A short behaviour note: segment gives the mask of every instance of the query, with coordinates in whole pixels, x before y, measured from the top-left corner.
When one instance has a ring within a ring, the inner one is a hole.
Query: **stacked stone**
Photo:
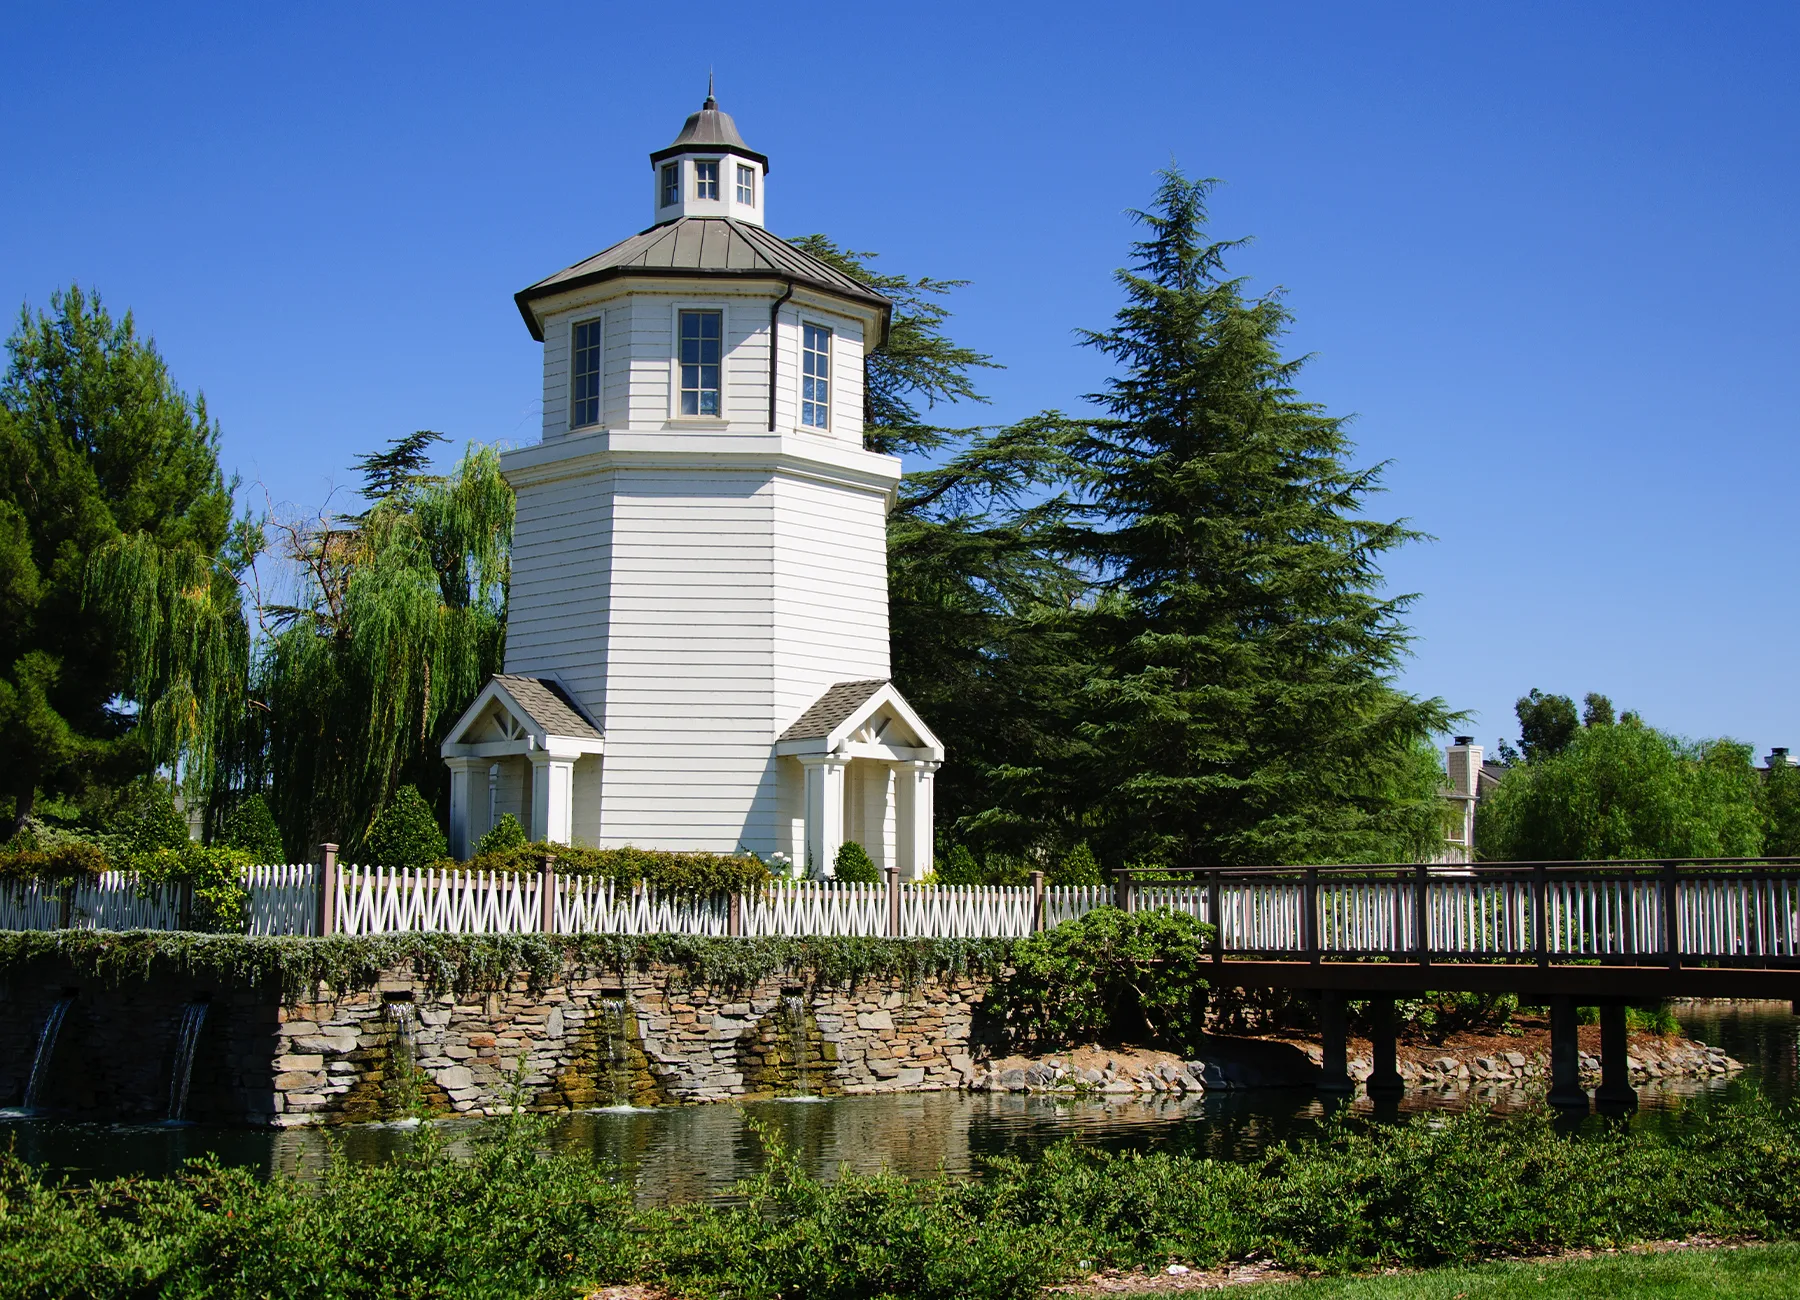
[[[1104,1068],[1078,1068],[1064,1065],[1058,1058],[1022,1067],[982,1070],[967,1084],[970,1091],[1022,1093],[1045,1092],[1074,1094],[1093,1093],[1106,1095],[1177,1094],[1200,1093],[1205,1090],[1207,1065],[1203,1062],[1166,1062],[1134,1068],[1111,1059]]]

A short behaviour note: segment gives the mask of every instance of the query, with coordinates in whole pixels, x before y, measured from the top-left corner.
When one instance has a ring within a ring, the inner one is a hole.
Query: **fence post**
[[[1219,962],[1223,960],[1224,948],[1224,928],[1222,912],[1222,899],[1221,876],[1219,870],[1215,868],[1209,873],[1208,890],[1208,919],[1213,928],[1213,934],[1210,945],[1212,961]]]
[[[1318,871],[1316,867],[1308,867],[1305,873],[1303,892],[1302,938],[1308,961],[1315,965],[1321,963],[1321,949],[1320,944]]]
[[[334,843],[323,843],[318,846],[318,866],[317,881],[319,893],[316,934],[326,936],[336,932],[339,922],[337,915],[337,861],[338,845]]]
[[[1046,908],[1045,873],[1041,870],[1034,870],[1029,873],[1031,886],[1033,893],[1032,920],[1032,933],[1042,932],[1046,927]]]
[[[57,887],[58,903],[58,929],[67,929],[71,926],[73,915],[75,884],[74,880],[67,880]]]
[[[177,888],[177,929],[183,931],[192,930],[193,906],[193,886],[191,881],[183,881]]]
[[[1120,868],[1114,870],[1114,906],[1121,910],[1128,912],[1132,910],[1132,893],[1133,879],[1127,869]]]
[[[741,937],[743,933],[743,897],[740,891],[732,891],[728,899],[728,935],[732,937]]]
[[[887,934],[891,937],[901,937],[901,903],[899,879],[899,871],[897,866],[888,866],[883,869],[888,907]]]
[[[1428,908],[1429,890],[1429,869],[1427,863],[1419,863],[1416,868],[1414,885],[1415,889],[1414,943],[1417,964],[1422,966],[1429,965],[1431,957],[1429,945],[1430,932]]]
[[[547,934],[556,932],[556,915],[555,910],[557,879],[554,869],[555,857],[547,851],[542,858],[540,866],[540,906],[539,931]]]
[[[1678,914],[1679,884],[1678,868],[1674,862],[1665,862],[1661,885],[1664,927],[1664,946],[1668,968],[1673,970],[1681,967],[1679,912]]]
[[[1549,965],[1547,898],[1547,869],[1542,862],[1534,864],[1532,883],[1533,951],[1536,964],[1541,968]]]

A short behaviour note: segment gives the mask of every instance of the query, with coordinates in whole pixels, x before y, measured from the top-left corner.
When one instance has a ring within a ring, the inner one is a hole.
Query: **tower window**
[[[710,199],[715,200],[719,198],[719,163],[715,161],[698,161],[694,163],[695,171],[695,198],[700,199]]]
[[[803,365],[801,419],[802,425],[820,429],[829,429],[831,329],[808,323],[803,325]]]
[[[738,204],[754,206],[756,201],[755,192],[756,175],[753,166],[738,164],[737,169],[736,195]]]
[[[676,205],[680,200],[680,163],[670,163],[661,168],[661,206],[666,207]]]
[[[716,310],[683,310],[679,312],[680,384],[680,413],[687,416],[718,416],[721,412],[720,396],[722,313]]]
[[[602,362],[601,322],[597,319],[575,323],[572,333],[570,406],[570,428],[577,428],[597,424],[600,418],[600,397]]]

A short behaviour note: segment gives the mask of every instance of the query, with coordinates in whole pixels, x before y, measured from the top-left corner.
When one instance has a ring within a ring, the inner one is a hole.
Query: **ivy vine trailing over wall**
[[[182,932],[64,930],[41,932],[0,932],[0,978],[44,960],[63,958],[81,975],[115,985],[159,972],[180,973],[234,985],[270,987],[290,1004],[316,995],[321,986],[342,993],[373,989],[384,971],[407,967],[435,993],[463,995],[506,988],[520,976],[534,992],[552,986],[567,968],[624,972],[657,964],[673,967],[687,984],[736,991],[778,975],[817,985],[850,988],[864,981],[897,979],[911,986],[932,977],[997,973],[1008,964],[1015,940],[899,939],[849,937],[731,938],[673,935],[458,935],[420,932],[320,938],[260,937]]]

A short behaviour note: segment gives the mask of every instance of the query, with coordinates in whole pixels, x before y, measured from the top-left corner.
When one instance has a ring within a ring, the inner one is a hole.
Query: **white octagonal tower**
[[[847,838],[910,880],[930,866],[933,776],[943,749],[889,682],[885,520],[901,472],[898,460],[863,448],[864,355],[884,339],[891,304],[879,294],[764,229],[767,165],[710,95],[669,146],[651,155],[655,225],[518,293],[517,304],[544,357],[542,441],[504,454],[503,469],[517,496],[505,672],[486,687],[442,747],[452,773],[452,848],[464,858],[498,817],[514,812],[534,839],[599,846],[783,853],[823,873]]]

